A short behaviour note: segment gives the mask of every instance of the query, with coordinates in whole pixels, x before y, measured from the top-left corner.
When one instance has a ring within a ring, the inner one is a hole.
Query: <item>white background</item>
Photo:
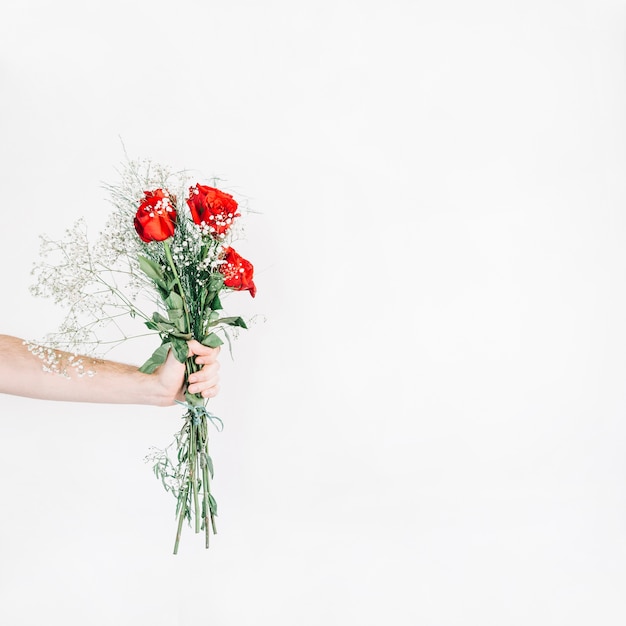
[[[2,332],[30,338],[55,329],[61,311],[27,292],[40,233],[57,236],[80,215],[97,225],[109,211],[101,181],[114,181],[123,139],[129,154],[220,176],[254,208],[240,252],[256,264],[257,299],[239,293],[228,301],[233,313],[267,316],[236,342],[234,361],[222,354],[222,392],[211,405],[227,426],[212,437],[219,530],[208,552],[188,528],[176,558],[171,553],[175,530],[174,505],[142,460],[149,446],[166,444],[179,424],[180,410],[52,403],[0,396],[0,623],[8,625],[308,625],[541,626],[626,623],[626,541],[626,211],[626,3],[608,0],[417,1],[79,1],[4,0],[0,13],[0,170],[2,215]],[[117,359],[141,364],[153,345],[122,349]]]

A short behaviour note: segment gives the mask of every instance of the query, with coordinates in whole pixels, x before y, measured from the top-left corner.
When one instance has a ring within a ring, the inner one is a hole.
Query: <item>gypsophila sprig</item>
[[[66,230],[62,239],[56,241],[41,235],[40,259],[33,269],[34,282],[31,286],[31,293],[36,296],[49,298],[66,309],[66,316],[57,331],[28,344],[30,350],[41,357],[43,353],[41,347],[46,346],[44,363],[51,371],[68,375],[68,366],[76,368],[77,359],[70,363],[62,353],[67,351],[95,356],[101,356],[117,345],[131,338],[134,324],[129,324],[130,318],[138,315],[148,320],[148,315],[139,308],[138,289],[132,285],[138,282],[131,272],[121,267],[116,267],[102,251],[103,245],[102,236],[95,246],[90,245],[85,220],[80,218],[72,227]],[[149,286],[147,279],[142,279],[145,287]]]
[[[230,193],[192,179],[187,171],[174,172],[149,160],[127,161],[119,171],[119,182],[105,185],[113,210],[95,243],[90,244],[85,220],[79,220],[59,242],[42,236],[41,259],[34,269],[35,282],[31,290],[35,295],[50,298],[68,310],[59,331],[29,344],[29,349],[41,358],[45,370],[66,376],[97,375],[97,357],[110,348],[132,338],[153,333],[160,344],[139,370],[149,375],[164,363],[170,351],[186,367],[185,390],[189,376],[201,368],[189,356],[187,341],[194,339],[209,347],[217,347],[247,325],[242,317],[223,314],[222,298],[230,292],[248,291],[253,298],[256,292],[252,264],[237,252],[232,244],[241,237],[244,210]],[[207,401],[199,395],[185,392],[183,427],[175,434],[173,443],[163,449],[153,448],[148,457],[158,478],[176,500],[177,529],[173,553],[177,554],[184,520],[193,523],[196,534],[203,530],[207,549],[211,532],[216,533],[217,504],[211,490],[213,463],[208,451],[209,423],[222,430],[222,421],[207,410]],[[78,353],[93,357],[87,364]],[[139,321],[143,321],[144,331],[138,332]]]

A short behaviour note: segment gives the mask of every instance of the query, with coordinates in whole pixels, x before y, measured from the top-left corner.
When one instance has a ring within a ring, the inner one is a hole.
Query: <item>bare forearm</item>
[[[58,353],[66,365],[66,375],[44,371],[42,360],[28,350],[21,339],[5,335],[0,335],[0,392],[40,399],[83,402],[136,404],[171,404],[173,400],[172,396],[167,397],[159,381],[156,377],[143,374],[134,366],[106,360],[96,360],[82,357],[84,369],[82,375],[79,367],[70,365],[76,360],[69,361],[71,354]]]

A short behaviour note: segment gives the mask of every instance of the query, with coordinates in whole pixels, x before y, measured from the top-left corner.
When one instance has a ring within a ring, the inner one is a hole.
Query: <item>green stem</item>
[[[179,274],[173,259],[169,242],[169,240],[163,241],[165,254],[167,260],[174,275],[175,280],[179,290],[179,294],[182,299],[186,322],[186,327],[185,332],[188,333],[192,332],[191,325],[191,321],[186,298],[183,289]]]
[[[197,428],[192,422],[191,427],[191,432],[192,434],[190,442],[191,449],[190,452],[190,470],[189,472],[192,483],[194,506],[195,530],[196,534],[200,532],[200,517],[198,491],[197,468]]]
[[[179,514],[178,524],[173,554],[175,555],[178,553],[178,549],[182,531],[182,527],[185,515],[187,508],[187,501],[189,488],[186,484],[184,497],[181,501],[181,506]]]
[[[208,516],[210,519],[213,534],[217,534],[215,518],[211,509],[207,501],[208,511]],[[208,469],[205,476],[205,482],[204,486],[205,490],[205,495],[207,499],[211,492],[210,489],[210,481]],[[205,448],[206,453],[208,457],[208,438]],[[207,548],[208,546],[208,537],[207,539]]]
[[[209,536],[210,538],[209,520],[210,514],[208,496],[208,467],[206,463],[205,463],[202,470],[203,474],[203,510],[204,516],[205,538],[205,546],[207,550],[209,547]]]
[[[123,303],[128,309],[133,311],[142,318],[146,320],[151,319],[146,314],[136,307],[135,303],[128,299],[118,288],[113,286],[108,283],[103,279],[99,275],[95,274],[95,278],[101,283],[107,287],[106,292],[111,292],[115,294]]]

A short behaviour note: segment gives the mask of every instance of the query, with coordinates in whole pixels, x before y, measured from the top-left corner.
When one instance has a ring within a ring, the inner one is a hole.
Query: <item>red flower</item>
[[[219,266],[219,270],[224,276],[224,285],[238,291],[248,290],[253,298],[256,293],[256,287],[253,281],[253,265],[248,261],[242,257],[232,248],[228,246],[225,250],[224,262]]]
[[[222,238],[231,226],[234,218],[241,216],[237,211],[238,205],[232,196],[217,189],[197,183],[195,187],[190,187],[190,196],[187,203],[191,211],[193,221],[199,226],[205,225],[213,236]]]
[[[158,189],[157,190],[144,192],[145,196],[138,209],[134,222],[135,228],[140,238],[147,243],[153,241],[162,241],[174,235],[176,218],[176,211],[171,200],[175,200],[166,190]]]

